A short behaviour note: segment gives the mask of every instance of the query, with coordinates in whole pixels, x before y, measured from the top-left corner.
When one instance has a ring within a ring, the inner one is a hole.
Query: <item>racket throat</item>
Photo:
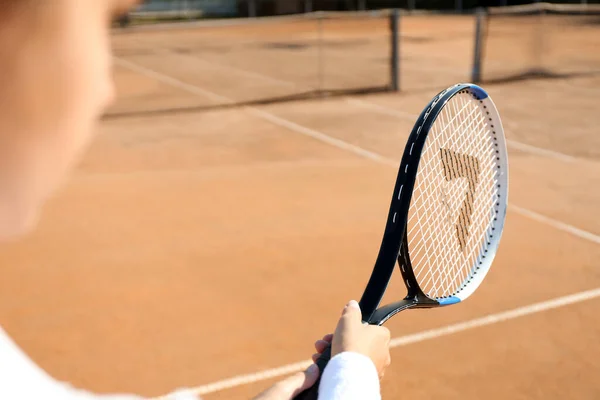
[[[368,322],[372,325],[382,325],[389,319],[393,316],[402,311],[412,308],[417,307],[420,305],[419,301],[415,298],[407,298],[397,302],[389,304],[378,309],[373,313]]]

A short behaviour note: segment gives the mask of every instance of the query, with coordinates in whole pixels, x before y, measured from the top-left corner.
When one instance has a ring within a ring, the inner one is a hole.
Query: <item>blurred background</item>
[[[190,387],[207,399],[248,399],[290,372],[307,367],[314,341],[333,329],[344,303],[361,295],[378,251],[400,157],[416,117],[438,91],[462,81],[483,85],[499,109],[507,138],[510,168],[509,212],[500,250],[485,283],[466,303],[445,309],[404,313],[388,321],[392,336],[392,364],[382,384],[384,399],[599,399],[600,385],[597,376],[600,292],[600,112],[600,4],[596,1],[533,3],[511,1],[427,0],[167,0],[146,2],[114,21],[112,35],[117,102],[104,115],[97,139],[67,186],[48,206],[39,231],[25,240],[0,249],[0,261],[6,274],[0,282],[0,317],[6,330],[32,358],[55,377],[99,393],[130,392],[157,397],[179,387]],[[392,279],[386,300],[405,295],[401,279]]]

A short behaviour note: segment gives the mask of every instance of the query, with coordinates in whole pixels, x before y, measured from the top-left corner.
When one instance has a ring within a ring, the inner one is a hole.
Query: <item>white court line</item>
[[[589,161],[588,160],[543,148],[538,147],[513,140],[506,139],[507,145],[517,150],[536,155],[555,159],[566,162]],[[316,88],[309,86],[299,85],[293,82],[273,77],[256,72],[237,67],[233,67],[199,57],[189,56],[207,64],[211,64],[244,75],[270,82],[276,84],[301,88],[305,88],[309,90],[313,90]],[[418,117],[418,115],[397,110],[364,100],[346,97],[344,99],[347,103],[372,110],[382,114],[415,122]],[[197,88],[208,93],[205,95],[212,97],[216,96],[233,104],[234,100],[226,98],[215,93],[206,91],[203,89]],[[132,63],[121,59],[122,63],[132,64]],[[155,72],[152,76],[156,78]],[[346,73],[345,76],[351,76]],[[448,69],[440,69],[445,71]]]
[[[142,66],[136,63],[131,62],[118,57],[113,57],[116,64],[127,68],[131,70],[142,74],[181,89],[198,96],[203,96],[215,101],[220,101],[228,103],[234,103],[233,100],[210,91],[203,89],[198,86],[189,84],[167,75]]]
[[[381,155],[344,141],[327,135],[315,130],[305,127],[283,118],[251,106],[244,106],[243,109],[260,118],[268,121],[274,124],[316,139],[338,148],[355,154],[365,158],[389,165],[397,166],[398,163]],[[197,95],[205,96],[215,100],[224,101],[234,103],[232,99],[201,88],[195,85],[189,84],[172,77],[145,67],[138,64],[115,57],[116,62],[121,65],[130,69],[168,84],[178,87],[191,93]]]
[[[506,142],[508,146],[518,150],[532,154],[568,162],[587,161],[587,160],[551,150],[507,139]],[[210,64],[251,77],[281,85],[292,86],[314,90],[315,88],[310,86],[298,85],[293,82],[275,78],[256,72],[237,67],[233,67],[199,57],[193,58],[205,63]],[[415,122],[418,117],[418,115],[397,110],[367,101],[353,98],[343,98],[346,102],[363,108],[367,108],[382,114],[390,116],[397,117]],[[346,73],[345,76],[351,76]],[[234,100],[227,99],[232,102]]]
[[[415,123],[418,118],[418,115],[405,112],[386,107],[370,102],[358,99],[352,98],[347,98],[346,102],[360,107],[369,109],[377,112],[381,114],[403,119],[409,120],[411,122]]]
[[[508,146],[521,151],[532,154],[555,159],[566,162],[589,161],[584,159],[547,149],[538,147],[513,140],[505,139]],[[418,115],[400,111],[374,103],[368,101],[352,98],[343,98],[347,103],[372,110],[382,114],[408,120],[415,122],[418,117]],[[260,73],[226,65],[199,57],[194,57],[194,59],[242,74],[248,76],[281,85],[290,86],[301,88],[306,87],[303,85],[298,85],[293,82],[271,77]],[[225,97],[209,91],[196,87],[196,89],[205,92],[204,96],[234,104],[234,100]],[[159,79],[156,72],[147,69],[138,65],[122,59],[118,59],[122,65],[128,64],[132,68],[142,73],[141,69],[149,71],[152,77]],[[183,89],[181,82],[169,76],[169,83]],[[306,89],[313,90],[316,89],[307,85]],[[177,85],[172,81],[178,81]],[[346,73],[345,76],[351,76]]]
[[[283,86],[304,88],[304,87],[293,82],[276,78],[256,72],[220,63],[193,55],[185,54],[180,54],[180,56],[186,56],[192,58],[196,61],[199,61],[213,66],[218,68],[222,70],[227,70],[249,77],[262,80],[264,81]],[[306,89],[314,90],[314,87],[307,86]]]
[[[190,57],[197,61],[199,61],[218,67],[218,68],[227,70],[246,76],[288,87],[292,87],[304,90],[317,90],[317,87],[313,86],[295,83],[295,82],[277,78],[257,72],[238,67],[235,67],[197,56],[186,54],[181,54],[184,56]],[[342,71],[335,71],[336,75],[355,79],[359,78],[359,75],[346,73]]]
[[[512,140],[507,139],[506,142],[508,146],[521,151],[532,154],[555,159],[566,162],[579,162],[584,161],[588,162],[589,160],[584,159],[547,149],[538,147]],[[357,99],[348,99],[347,101],[352,104],[378,112],[382,114],[409,120],[413,122],[418,118],[418,115],[404,112],[363,100]]]
[[[491,314],[466,321],[395,338],[390,341],[390,348],[395,348],[434,339],[477,328],[491,325],[542,312],[594,299],[600,297],[600,288],[594,289],[560,297],[498,313]],[[312,364],[312,360],[305,360],[280,367],[245,375],[240,375],[227,379],[218,381],[190,389],[191,394],[204,395],[217,392],[290,374],[295,372],[302,371]],[[166,397],[160,397],[154,400],[168,399]]]
[[[509,147],[528,153],[545,157],[553,158],[559,160],[572,163],[579,161],[589,161],[577,157],[554,151],[542,148],[537,147],[512,140],[506,140]]]
[[[316,130],[308,128],[255,107],[246,106],[241,108],[256,116],[262,119],[295,132],[308,136],[341,149],[388,166],[398,167],[399,162],[386,157],[382,155],[325,134]],[[218,98],[227,101],[233,101],[233,100],[212,92],[184,82],[172,77],[142,66],[138,64],[117,58],[121,65],[131,68],[136,71],[166,83],[172,84],[182,89],[197,95],[209,95],[213,98]],[[578,237],[597,243],[598,235],[585,231],[581,229],[536,213],[521,207],[517,207],[521,214],[535,221],[546,224],[560,230],[565,231]],[[391,113],[405,117],[406,115],[395,110],[372,103],[354,99],[348,99],[353,103],[365,103],[367,107],[375,109],[383,109],[387,113]],[[510,204],[511,210],[514,206]]]
[[[251,107],[247,107],[247,110],[251,113],[263,119],[271,122],[275,124],[316,139],[331,145],[340,149],[348,151],[360,156],[389,166],[398,167],[399,163],[380,154],[373,152],[339,139],[330,136],[274,115],[259,109]]]
[[[596,244],[600,244],[600,236],[565,223],[555,220],[521,207],[510,204],[510,209],[521,215],[525,216],[529,218],[548,225],[552,226],[557,229],[567,232],[573,235]]]

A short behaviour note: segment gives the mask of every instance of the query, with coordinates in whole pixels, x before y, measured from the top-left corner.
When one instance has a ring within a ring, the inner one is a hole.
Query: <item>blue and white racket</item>
[[[504,134],[498,111],[488,94],[481,87],[471,84],[458,84],[440,92],[421,113],[411,133],[405,148],[395,186],[382,242],[372,274],[360,302],[364,322],[375,325],[381,325],[398,312],[412,308],[431,308],[455,304],[466,299],[478,288],[489,270],[499,245],[506,215],[508,191],[508,163]],[[408,293],[403,300],[378,308],[393,272],[397,261]],[[318,388],[318,383],[296,398],[317,400]],[[331,356],[328,348],[317,361],[322,372]]]

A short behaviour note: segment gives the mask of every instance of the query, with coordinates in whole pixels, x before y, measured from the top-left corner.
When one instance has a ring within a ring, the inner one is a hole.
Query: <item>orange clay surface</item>
[[[416,115],[438,90],[468,78],[472,44],[472,18],[416,17],[404,20],[403,93],[327,99],[262,106],[198,112],[154,114],[143,111],[171,107],[202,106],[272,94],[287,94],[295,85],[310,86],[313,75],[301,73],[315,64],[304,51],[275,65],[267,49],[251,53],[160,50],[220,44],[206,40],[217,28],[117,33],[114,38],[118,60],[114,73],[121,98],[108,113],[140,112],[104,120],[93,145],[66,186],[46,207],[38,230],[24,240],[0,248],[0,324],[35,361],[55,377],[99,393],[130,392],[153,396],[309,359],[314,340],[332,330],[344,303],[361,295],[378,250],[396,173],[395,169],[305,135],[307,128],[398,161]],[[598,106],[600,83],[596,75],[559,79],[490,84],[486,86],[502,115],[509,144],[511,204],[500,250],[490,274],[476,294],[465,303],[440,310],[406,312],[388,323],[394,338],[600,287],[600,245],[515,212],[515,205],[599,236],[600,232],[600,116]],[[598,317],[599,298],[580,303],[393,349],[393,362],[382,384],[385,399],[600,399],[598,372],[600,325]],[[275,381],[266,380],[208,394],[205,399],[248,399]],[[371,37],[375,52],[385,58],[374,35],[386,33],[384,27],[334,30],[329,39]],[[357,61],[326,73],[344,86],[352,76],[364,80],[369,68]],[[388,290],[387,301],[405,295],[398,275]],[[351,61],[354,53],[337,48],[332,56]],[[230,29],[229,39],[248,37],[241,28]],[[160,73],[160,78],[130,68],[133,64]],[[387,74],[384,60],[372,66]],[[292,39],[307,40],[301,28]],[[281,31],[271,31],[293,36],[293,29]]]

